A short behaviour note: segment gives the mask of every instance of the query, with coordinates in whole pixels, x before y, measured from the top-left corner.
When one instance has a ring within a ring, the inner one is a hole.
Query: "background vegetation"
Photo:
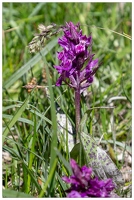
[[[75,24],[80,21],[83,33],[88,35],[92,32],[93,42],[93,52],[102,64],[97,73],[93,84],[82,97],[81,106],[82,116],[86,111],[89,115],[85,125],[89,132],[102,147],[107,150],[111,157],[123,174],[125,181],[125,185],[120,192],[120,196],[125,197],[131,196],[131,115],[131,39],[131,31],[132,7],[131,3],[3,3],[3,58],[2,62],[3,78],[3,197],[65,197],[65,190],[68,186],[60,179],[64,175],[70,174],[69,160],[70,156],[69,152],[64,153],[64,147],[61,143],[57,142],[57,130],[55,101],[71,120],[73,125],[75,120],[74,99],[73,91],[64,85],[59,88],[54,86],[58,76],[57,71],[52,67],[58,64],[56,52],[61,50],[57,42],[57,36],[55,36],[48,41],[43,49],[43,59],[39,53],[30,54],[27,45],[38,31],[38,24],[50,25],[52,23],[63,25],[67,22],[71,21]],[[34,89],[32,92],[21,87],[29,83],[53,87],[42,89]]]

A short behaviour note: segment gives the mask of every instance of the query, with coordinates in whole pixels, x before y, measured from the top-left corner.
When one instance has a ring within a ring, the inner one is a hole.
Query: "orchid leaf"
[[[82,131],[81,136],[82,144],[85,152],[88,165],[88,166],[92,167],[93,170],[95,175],[102,179],[112,178],[114,182],[118,185],[122,185],[124,184],[124,180],[123,179],[122,174],[112,160],[104,150],[99,147],[90,135],[88,135],[83,132]]]

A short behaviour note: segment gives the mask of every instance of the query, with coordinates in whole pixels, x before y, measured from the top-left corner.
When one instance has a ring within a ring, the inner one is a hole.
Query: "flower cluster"
[[[112,179],[100,180],[97,177],[93,178],[92,175],[92,168],[89,168],[85,166],[81,167],[78,166],[75,160],[71,159],[70,163],[73,173],[73,175],[69,177],[65,176],[61,178],[67,183],[72,185],[71,186],[66,192],[68,193],[67,197],[70,198],[75,198],[94,197],[118,197],[116,194],[112,193],[112,191],[115,187],[115,186],[112,181]]]
[[[89,86],[90,86],[93,81],[93,77],[97,70],[99,66],[98,63],[98,59],[93,60],[94,53],[93,55],[92,52],[92,36],[87,37],[87,36],[82,34],[82,30],[80,30],[80,24],[75,25],[71,22],[67,23],[65,27],[63,27],[64,35],[62,38],[59,38],[58,43],[63,47],[63,51],[59,52],[58,53],[58,58],[60,61],[60,65],[56,66],[54,66],[60,75],[56,83],[56,86],[61,86],[62,82],[63,81],[71,87],[78,91],[81,93]],[[90,47],[89,49],[87,48]]]

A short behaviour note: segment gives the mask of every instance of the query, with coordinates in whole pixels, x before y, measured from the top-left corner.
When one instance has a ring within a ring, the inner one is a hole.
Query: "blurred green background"
[[[82,26],[83,32],[84,34],[88,34],[92,33],[93,39],[93,50],[103,63],[106,66],[110,64],[110,66],[114,65],[115,70],[120,66],[120,71],[125,66],[127,69],[127,63],[130,59],[131,45],[131,41],[119,35],[109,32],[107,29],[127,34],[131,36],[131,3],[3,3],[3,82],[7,81],[10,76],[29,60],[31,56],[28,51],[27,46],[30,41],[33,38],[34,34],[38,32],[37,28],[40,23],[47,25],[51,23],[55,23],[59,25],[63,25],[67,22],[71,21],[74,23],[80,22],[83,25],[90,25],[88,26]],[[102,29],[96,28],[99,27],[104,28],[107,30]],[[108,66],[106,70],[108,70]]]
[[[17,144],[28,149],[33,139],[33,135],[28,136],[33,130],[33,123],[36,117],[36,124],[40,124],[36,130],[40,136],[40,144],[38,136],[36,139],[36,148],[31,151],[43,157],[50,157],[45,154],[44,145],[46,141],[44,137],[43,123],[46,123],[47,133],[52,130],[43,117],[45,112],[47,119],[51,120],[51,113],[46,111],[50,107],[50,103],[44,90],[34,90],[29,101],[29,106],[35,107],[39,113],[30,112],[27,108],[22,114],[22,119],[10,124],[12,117],[15,116],[17,109],[22,104],[29,94],[27,90],[22,87],[30,82],[33,77],[35,77],[38,85],[47,85],[45,67],[46,63],[40,58],[38,54],[30,54],[29,50],[27,46],[34,36],[34,34],[39,33],[38,26],[40,24],[47,26],[53,23],[60,25],[65,25],[65,23],[71,21],[75,24],[80,22],[83,33],[87,35],[92,34],[93,40],[92,52],[95,53],[95,58],[99,58],[99,62],[102,63],[95,77],[95,81],[82,97],[81,107],[83,116],[86,111],[89,117],[85,125],[87,129],[98,141],[103,133],[105,138],[101,141],[103,146],[109,138],[112,140],[109,153],[120,169],[122,166],[125,172],[127,163],[124,156],[123,162],[118,162],[116,157],[113,143],[118,145],[125,151],[131,152],[131,96],[132,66],[131,57],[132,49],[131,45],[132,23],[132,3],[53,3],[11,3],[7,2],[2,4],[2,68],[3,90],[3,129],[9,127],[18,138]],[[57,42],[58,37],[62,35],[61,32],[58,36],[54,36],[44,44],[51,50],[44,55],[50,68],[50,77],[54,90],[54,96],[61,107],[72,121],[75,121],[75,113],[73,99],[73,91],[68,89],[68,87],[63,85],[61,88],[54,87],[58,76],[56,70],[52,67],[58,64],[57,55],[57,51],[61,50]],[[4,139],[4,150],[8,151],[14,158],[11,166],[3,166],[7,170],[4,176],[4,187],[29,193],[25,184],[22,188],[18,183],[18,179],[23,179],[23,176],[19,175],[19,161],[23,158],[19,155],[16,159],[15,153],[19,151],[15,144],[16,141],[14,137],[11,145],[9,139],[11,134],[6,132],[6,142]],[[38,173],[43,161],[39,161],[35,159],[32,164],[39,163],[37,167],[36,172],[32,171],[34,175]],[[30,181],[31,194],[35,196],[39,194],[39,188],[36,193]],[[58,194],[56,190],[54,195],[51,191],[49,195],[64,197],[63,193]],[[100,108],[109,106],[114,106],[114,109],[106,108]],[[9,180],[13,183],[8,187]],[[15,152],[11,151],[12,147],[15,148]],[[27,163],[29,158],[24,156]],[[25,154],[24,148],[20,150]],[[16,181],[15,177],[19,177]],[[28,119],[32,121],[25,121]],[[126,180],[128,183],[130,180]]]

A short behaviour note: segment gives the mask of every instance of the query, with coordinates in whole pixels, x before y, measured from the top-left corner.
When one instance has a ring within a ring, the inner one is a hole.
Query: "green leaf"
[[[70,157],[74,159],[75,160],[77,160],[78,159],[80,147],[80,143],[77,143],[73,148],[70,153]]]
[[[34,122],[25,118],[20,118],[22,117],[18,118],[18,121],[29,124],[30,125],[34,126]],[[11,115],[3,114],[2,117],[8,119],[12,120],[11,119],[13,118],[13,115]]]
[[[72,169],[71,169],[70,165],[62,155],[58,149],[55,149],[56,153],[57,154],[59,158],[62,162],[69,172],[71,174],[72,173]]]
[[[80,125],[81,129],[80,127],[80,130],[84,130],[85,129],[85,125],[88,117],[88,115],[89,114],[85,113],[81,120]]]
[[[2,192],[3,199],[4,198],[34,198],[34,197],[28,194],[21,192],[7,189],[3,189]]]
[[[38,14],[38,13],[44,5],[45,4],[47,3],[45,2],[43,3],[42,1],[40,4],[39,2],[33,10],[32,13],[31,12],[28,18],[32,17]]]
[[[20,117],[27,106],[29,99],[30,95],[28,95],[28,96],[22,105],[17,111],[14,116],[13,116],[11,120],[6,128],[3,133],[3,144],[5,139],[5,138],[10,130],[14,125],[19,118]]]
[[[111,159],[103,149],[101,149],[91,137],[83,132],[81,134],[81,138],[84,150],[85,150],[86,158],[87,158],[88,166],[92,167],[93,170],[96,176],[97,176],[101,179],[103,179],[112,178],[114,182],[118,185],[123,185],[124,181],[121,173]]]
[[[82,151],[81,151],[80,150],[80,143],[77,143],[73,148],[70,153],[70,157],[77,161],[79,164],[80,162],[81,167],[83,165],[85,165],[86,161],[85,153],[82,148]],[[80,155],[80,151],[81,152],[82,157],[81,155],[81,157],[78,155]]]
[[[34,125],[34,133],[32,138],[31,139],[32,143],[31,141],[31,152],[30,151],[28,166],[29,170],[32,170],[32,167],[34,163],[33,162],[35,156],[32,152],[35,152],[35,145],[37,136],[35,135],[37,135],[36,130],[36,118],[35,116]],[[26,192],[29,193],[30,189],[31,180],[31,176],[32,175],[28,174],[27,179],[27,185]]]
[[[62,187],[63,191],[66,191],[68,189],[67,186],[63,181],[58,173],[56,171],[56,175],[61,187]]]
[[[50,172],[49,173],[48,177],[43,188],[40,193],[38,197],[40,198],[43,197],[44,193],[48,192],[47,191],[48,186],[49,186],[52,181],[54,173],[55,173],[55,169],[57,164],[57,159],[55,159],[55,160],[52,167]]]
[[[29,169],[26,163],[24,162],[22,162],[23,171],[24,169],[27,173],[27,176],[29,174],[31,178],[32,182],[33,183],[34,183],[38,190],[41,191],[41,188],[37,180],[37,178],[34,173],[33,170],[29,170]],[[26,185],[27,187],[27,182]],[[25,175],[26,175],[26,174],[25,173]],[[24,178],[24,180],[25,180],[25,179]],[[27,179],[26,178],[26,180],[27,180]]]

